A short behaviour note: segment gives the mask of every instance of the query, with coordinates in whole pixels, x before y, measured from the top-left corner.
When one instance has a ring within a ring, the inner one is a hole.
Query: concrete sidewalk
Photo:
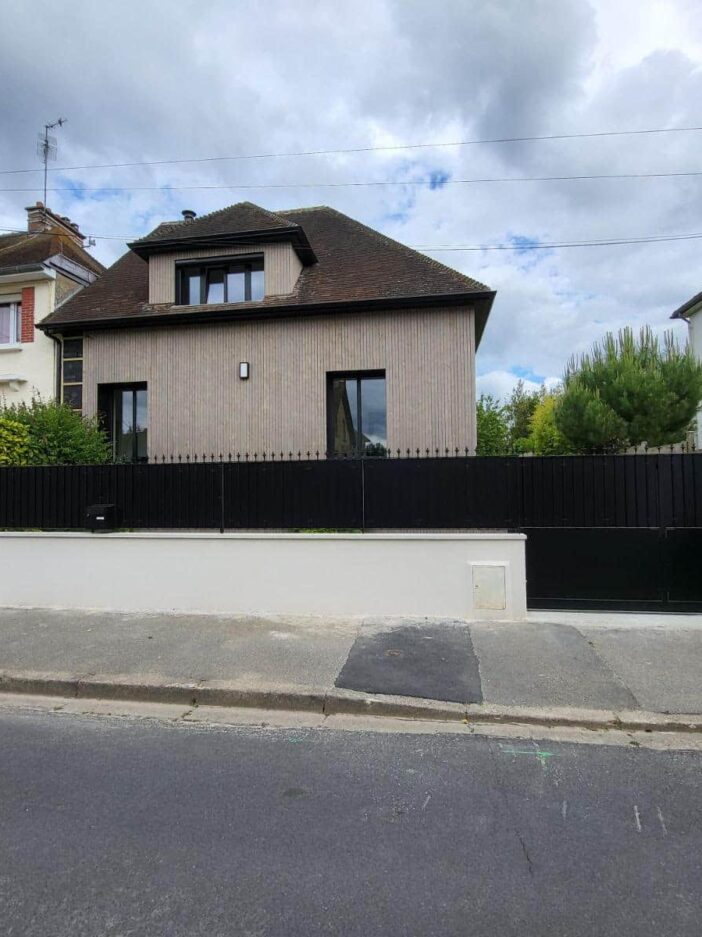
[[[446,621],[388,621],[268,620],[189,615],[142,615],[96,612],[0,609],[0,690],[55,695],[295,709],[324,712],[361,712],[429,718],[537,722],[568,725],[645,727],[702,730],[702,616],[633,616],[610,613],[533,613],[527,623],[462,623]]]

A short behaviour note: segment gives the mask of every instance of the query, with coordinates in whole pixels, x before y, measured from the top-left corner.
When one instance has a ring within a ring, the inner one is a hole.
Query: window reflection
[[[186,278],[187,286],[187,294],[186,303],[193,304],[199,304],[201,301],[201,277],[199,273],[189,273]]]
[[[224,270],[212,270],[208,271],[207,284],[207,290],[206,303],[220,303],[224,302],[225,291],[224,290]]]
[[[227,302],[241,302],[245,301],[245,289],[246,275],[243,269],[230,271],[227,276],[227,289],[228,293]]]
[[[385,375],[375,373],[367,375],[332,376],[330,380],[329,407],[329,448],[335,455],[348,456],[352,455],[385,456],[387,449]]]
[[[251,269],[251,294],[250,299],[253,301],[259,301],[263,299],[265,294],[264,279],[264,273],[263,268],[259,269]]]

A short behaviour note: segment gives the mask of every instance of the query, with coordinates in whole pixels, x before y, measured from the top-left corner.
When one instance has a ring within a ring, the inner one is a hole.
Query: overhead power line
[[[578,241],[494,244],[482,245],[405,245],[416,250],[430,253],[434,252],[465,251],[479,252],[484,251],[513,251],[522,252],[530,250],[537,250],[580,247],[616,246],[702,239],[702,232],[696,233],[602,239]],[[101,240],[118,240],[124,242],[138,239],[145,235],[100,235],[91,233],[83,236]],[[27,234],[26,230],[0,227],[0,231],[19,234]],[[54,236],[72,239],[71,235],[55,232]]]
[[[449,185],[463,185],[497,183],[526,183],[564,181],[609,180],[694,177],[702,176],[702,171],[690,171],[590,174],[519,177],[482,177],[466,179],[436,179],[386,180],[307,183],[267,183],[172,185],[168,184],[149,186],[80,186],[80,192],[115,193],[137,191],[155,191],[232,190],[254,190],[267,189],[369,187],[390,186],[427,186],[437,189]],[[23,188],[0,188],[0,192],[13,193],[32,193],[36,191],[35,187]],[[75,187],[66,186],[62,187],[47,188],[47,192],[62,193],[75,193]]]
[[[273,152],[265,153],[166,159],[56,167],[48,171],[59,172],[99,169],[133,168],[143,166],[172,165],[188,163],[206,163],[241,160],[254,160],[301,157],[312,157],[364,153],[406,151],[423,149],[493,144],[502,144],[578,139],[633,136],[702,131],[702,126],[691,127],[653,128],[633,130],[621,130],[493,138],[407,144],[390,144],[386,145],[287,152]],[[42,172],[42,169],[1,169],[0,174],[17,174]]]
[[[549,243],[544,242],[523,244],[475,245],[447,245],[443,246],[411,245],[413,249],[425,252],[502,250],[522,251],[578,247],[613,246],[654,243],[689,240],[702,239],[702,233],[632,238],[602,239],[586,241],[555,242]]]

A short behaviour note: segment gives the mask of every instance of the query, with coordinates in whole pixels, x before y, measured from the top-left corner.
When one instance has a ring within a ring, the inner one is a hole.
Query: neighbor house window
[[[217,261],[193,264],[189,263],[178,265],[176,269],[177,282],[176,287],[177,303],[183,305],[237,303],[263,300],[265,293],[263,258],[256,258],[251,260],[241,261]]]
[[[83,337],[63,338],[61,353],[61,376],[62,398],[63,402],[74,410],[82,411],[83,377]]]
[[[387,452],[387,430],[385,372],[368,372],[328,374],[328,448],[334,456],[385,456]]]
[[[19,344],[21,340],[21,302],[5,302],[0,304],[0,345],[10,345]]]
[[[100,385],[98,389],[98,407],[101,424],[106,431],[112,446],[114,462],[130,462],[145,461],[148,456],[147,438],[148,426],[147,384],[130,384],[128,385]]]

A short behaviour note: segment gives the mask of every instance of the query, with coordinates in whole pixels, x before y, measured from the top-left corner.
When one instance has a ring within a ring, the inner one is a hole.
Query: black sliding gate
[[[528,604],[533,608],[596,608],[650,610],[702,611],[702,454],[662,455],[529,458],[446,457],[371,459],[283,459],[263,461],[175,461],[100,466],[0,467],[0,529],[72,530],[85,527],[85,507],[97,503],[116,503],[122,527],[129,529],[186,529],[509,530],[527,533]]]
[[[528,607],[536,609],[608,609],[612,610],[702,612],[702,529],[660,528],[617,529],[605,528],[527,528],[527,559]]]

